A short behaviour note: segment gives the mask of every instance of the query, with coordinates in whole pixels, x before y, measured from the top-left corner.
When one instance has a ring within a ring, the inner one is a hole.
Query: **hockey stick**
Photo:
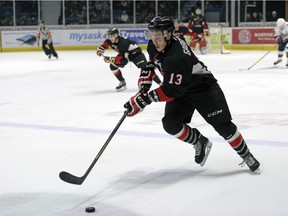
[[[109,61],[110,64],[116,67],[118,67],[113,61]],[[130,61],[130,68],[131,66],[131,62],[128,57],[124,57],[128,60],[129,63]],[[108,56],[100,55],[104,58],[110,58]]]
[[[96,163],[100,157],[111,140],[123,122],[126,117],[128,113],[128,110],[126,110],[121,118],[102,147],[89,167],[84,175],[80,177],[75,176],[67,172],[63,171],[59,174],[60,179],[68,183],[72,184],[81,185],[84,181]]]
[[[116,65],[113,61],[109,61],[109,63],[115,67],[118,67]],[[101,54],[102,57],[107,59],[108,58],[110,57],[102,55]]]
[[[259,62],[273,50],[278,46],[278,44],[274,46],[273,45],[272,49],[271,49],[264,55],[259,59],[252,65],[249,67],[245,69],[239,69],[239,71],[249,70]]]

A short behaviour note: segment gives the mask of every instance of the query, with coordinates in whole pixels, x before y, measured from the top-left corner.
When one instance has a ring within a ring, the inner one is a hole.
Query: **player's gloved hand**
[[[203,36],[199,34],[197,36],[198,41],[199,41],[203,40]]]
[[[100,45],[96,52],[96,53],[98,56],[102,56],[104,54],[105,50],[105,48],[101,45]]]
[[[138,84],[139,92],[144,94],[148,92],[150,89],[152,85],[152,81],[154,76],[155,76],[154,65],[153,67],[149,67],[149,66],[143,69],[142,68],[140,75],[138,79]]]
[[[143,110],[147,105],[151,104],[151,100],[149,99],[148,94],[139,93],[139,91],[135,96],[131,97],[129,101],[124,104],[124,108],[126,108],[128,112],[127,116],[131,117],[143,111]]]
[[[117,58],[113,57],[104,56],[104,60],[106,63],[110,63],[114,64],[115,63],[115,59]]]
[[[281,36],[277,36],[276,39],[276,40],[278,44],[282,43],[282,37]]]

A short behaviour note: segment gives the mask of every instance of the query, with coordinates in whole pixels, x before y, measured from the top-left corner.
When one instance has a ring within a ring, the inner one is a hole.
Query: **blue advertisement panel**
[[[120,35],[124,37],[126,37],[131,40],[134,41],[140,45],[147,44],[149,40],[147,37],[147,30],[145,29],[135,29],[133,30],[120,30]]]
[[[51,30],[54,45],[58,47],[80,47],[99,46],[105,41],[107,29],[67,29],[59,30]],[[23,49],[37,47],[37,41],[35,36],[37,32],[37,30],[33,31],[4,31],[0,32],[2,41],[2,48],[6,48],[11,49],[18,48]],[[140,45],[147,45],[149,40],[147,36],[148,31],[145,29],[134,29],[130,28],[128,29],[119,29],[121,36],[126,37]],[[41,48],[41,42],[40,45]]]

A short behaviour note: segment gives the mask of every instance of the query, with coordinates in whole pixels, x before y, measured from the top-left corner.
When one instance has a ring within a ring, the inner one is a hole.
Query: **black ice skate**
[[[48,58],[51,59],[51,54],[50,55],[49,53]]]
[[[255,172],[260,174],[259,166],[260,166],[259,160],[258,162],[250,152],[248,155],[243,158],[243,162],[239,164],[242,166],[244,166],[246,163],[247,165],[252,172]]]
[[[198,139],[195,145],[194,144],[195,152],[195,161],[196,163],[202,165],[200,166],[204,166],[206,161],[208,157],[212,147],[212,143],[207,139],[209,138],[204,137],[197,129],[193,129],[195,130],[197,135],[198,135]]]
[[[275,61],[274,64],[275,65],[280,64],[278,63],[282,62],[282,59],[279,59]]]
[[[118,86],[116,87],[116,91],[119,91],[117,92],[122,91],[127,89],[127,88],[125,80],[121,81],[120,81]]]

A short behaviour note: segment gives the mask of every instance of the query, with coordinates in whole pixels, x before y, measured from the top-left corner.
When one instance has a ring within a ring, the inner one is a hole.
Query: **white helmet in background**
[[[198,15],[202,14],[201,8],[197,8],[195,11],[195,14]]]
[[[280,17],[277,21],[277,27],[280,27],[282,29],[286,26],[286,22],[285,19],[281,18]]]

